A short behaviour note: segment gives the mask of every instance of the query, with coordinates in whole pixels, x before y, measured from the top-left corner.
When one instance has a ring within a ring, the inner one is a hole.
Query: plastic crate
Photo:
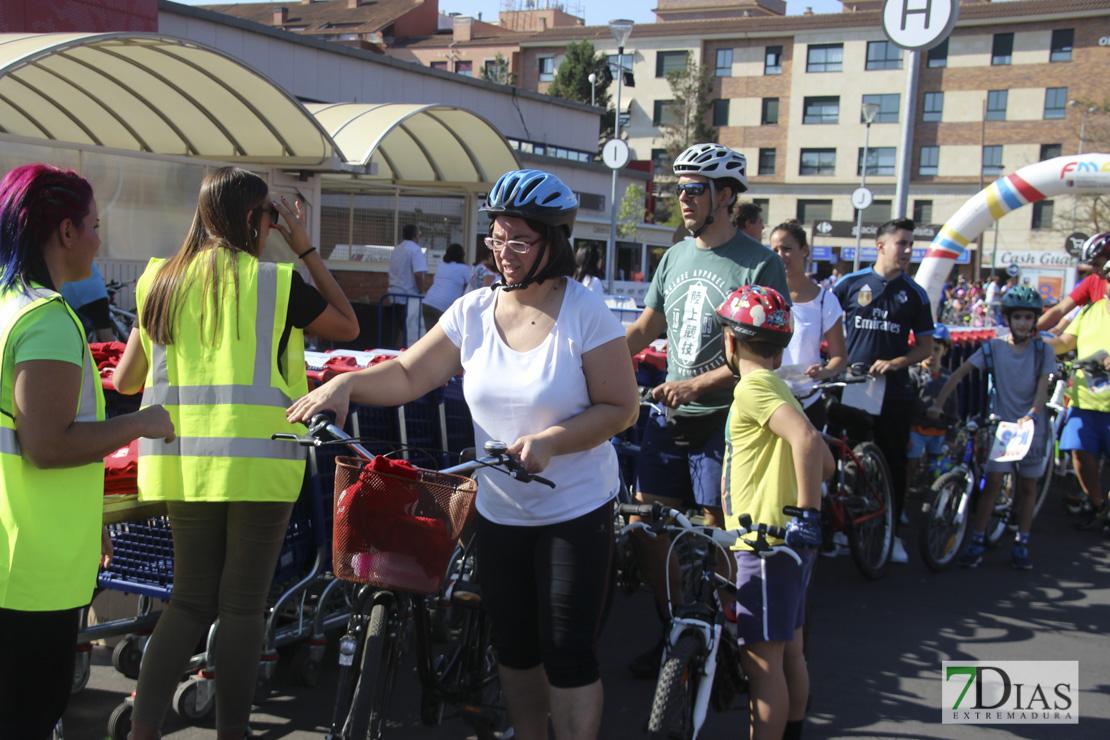
[[[400,419],[403,424],[405,434],[401,440],[406,446],[401,453],[403,457],[419,467],[436,468],[440,462],[438,450],[444,448],[439,416],[440,400],[443,394],[443,389],[436,390],[399,408]]]
[[[114,550],[113,560],[110,567],[102,570],[98,576],[98,585],[102,588],[167,600],[172,590],[173,578],[173,537],[168,517],[157,517],[139,521],[112,525],[108,527]]]
[[[395,443],[401,439],[398,413],[396,407],[382,407],[354,404],[350,416],[350,432],[353,437],[374,440],[362,443],[364,447],[373,454],[385,454],[396,450]]]
[[[313,498],[313,491],[308,484],[312,478],[306,477],[301,493],[293,508],[275,569],[273,583],[281,583],[290,580],[300,575],[314,559],[316,549],[313,522],[314,513]]]
[[[465,449],[474,447],[475,443],[473,423],[469,409],[464,398],[462,378],[451,378],[440,395],[443,447],[451,453],[460,453]],[[452,465],[458,462],[456,456],[448,455],[444,465]]]

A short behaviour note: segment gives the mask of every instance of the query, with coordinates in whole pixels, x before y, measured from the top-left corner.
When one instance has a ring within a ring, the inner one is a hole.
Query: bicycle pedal
[[[469,583],[460,582],[456,584],[451,596],[452,603],[464,606],[479,605],[481,602],[481,596],[479,591]]]

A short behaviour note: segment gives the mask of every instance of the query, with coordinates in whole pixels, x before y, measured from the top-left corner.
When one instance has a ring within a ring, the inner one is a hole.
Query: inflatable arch
[[[1110,154],[1099,153],[1060,157],[1029,165],[997,180],[966,202],[945,224],[931,243],[914,279],[928,292],[931,305],[936,306],[944,283],[955,261],[966,249],[968,244],[979,236],[990,224],[1020,207],[1052,196],[1094,193],[1110,190]]]

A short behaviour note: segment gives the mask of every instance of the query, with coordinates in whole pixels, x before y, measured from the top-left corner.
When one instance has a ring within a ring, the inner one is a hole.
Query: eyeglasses
[[[531,243],[517,240],[506,241],[490,237],[486,237],[484,241],[486,245],[491,251],[499,253],[506,247],[518,254],[526,254],[539,241],[539,237]]]
[[[687,183],[677,185],[676,190],[678,196],[680,196],[684,193],[691,198],[696,198],[706,192],[708,185],[704,183]]]

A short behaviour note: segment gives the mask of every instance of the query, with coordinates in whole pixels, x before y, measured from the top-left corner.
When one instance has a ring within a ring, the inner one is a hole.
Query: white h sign
[[[889,40],[900,47],[910,50],[921,50],[931,48],[947,38],[958,18],[959,0],[885,0],[882,15],[884,32]]]

